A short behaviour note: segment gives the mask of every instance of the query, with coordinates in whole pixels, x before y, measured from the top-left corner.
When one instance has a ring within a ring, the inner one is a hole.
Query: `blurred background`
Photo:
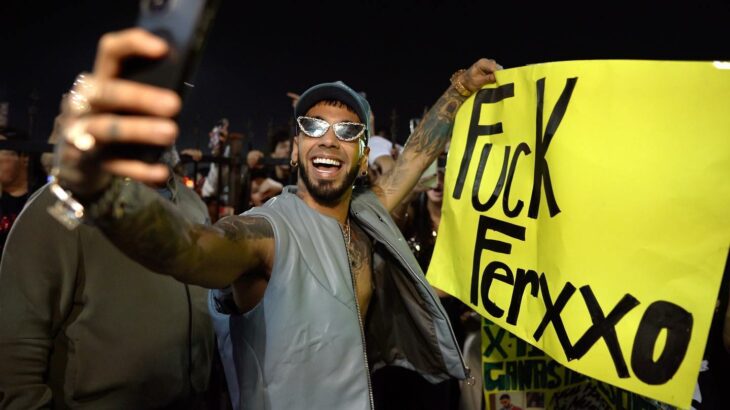
[[[448,87],[450,74],[483,56],[495,59],[506,68],[544,62],[583,59],[617,59],[730,60],[728,25],[730,2],[653,1],[625,3],[602,1],[569,6],[554,2],[370,0],[304,2],[292,0],[243,1],[224,0],[181,116],[181,134],[177,148],[197,148],[207,151],[208,133],[222,116],[230,120],[230,130],[245,133],[252,148],[264,148],[271,129],[291,121],[292,107],[286,92],[300,93],[317,82],[341,80],[368,96],[376,117],[376,128],[395,135],[395,140],[402,143],[407,138],[410,118],[415,118]],[[133,25],[138,11],[138,0],[59,0],[51,2],[4,0],[0,1],[0,119],[8,126],[27,131],[33,140],[45,141],[50,134],[61,94],[68,89],[77,73],[91,68],[99,35]]]

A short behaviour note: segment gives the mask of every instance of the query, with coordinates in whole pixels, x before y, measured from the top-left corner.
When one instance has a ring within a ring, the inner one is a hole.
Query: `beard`
[[[307,189],[309,193],[317,202],[328,205],[332,205],[336,204],[353,184],[358,175],[359,168],[355,165],[346,175],[344,181],[338,184],[338,182],[329,180],[323,181],[313,181],[308,174],[306,163],[300,157],[299,175]]]

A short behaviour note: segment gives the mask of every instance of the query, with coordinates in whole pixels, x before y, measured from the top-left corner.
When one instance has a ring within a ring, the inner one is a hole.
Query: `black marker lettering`
[[[479,125],[482,104],[495,103],[514,96],[514,83],[509,83],[498,87],[479,90],[476,95],[474,100],[468,133],[466,147],[461,162],[454,190],[452,196],[456,199],[460,199],[471,160],[473,151],[479,136],[493,135],[502,133],[502,123],[498,123],[490,125]]]
[[[663,301],[656,301],[649,306],[642,317],[635,337],[632,351],[631,366],[637,378],[650,385],[664,384],[674,376],[685,356],[689,345],[693,324],[692,314],[674,303]],[[667,333],[663,351],[657,360],[653,359],[655,344],[662,329],[666,329]]]
[[[486,236],[489,230],[496,231],[516,239],[525,241],[525,228],[521,226],[498,220],[484,215],[480,215],[475,242],[470,297],[471,304],[478,305],[479,282],[480,266],[482,251],[488,250],[493,252],[507,254],[511,252],[511,244],[507,242],[491,239],[487,239]]]
[[[532,193],[528,213],[528,217],[537,219],[543,183],[545,187],[546,198],[551,218],[561,212],[554,195],[548,165],[545,157],[550,144],[565,113],[574,88],[577,82],[577,78],[567,78],[564,89],[554,107],[543,134],[543,114],[545,79],[543,78],[537,81],[536,137],[536,153]]]

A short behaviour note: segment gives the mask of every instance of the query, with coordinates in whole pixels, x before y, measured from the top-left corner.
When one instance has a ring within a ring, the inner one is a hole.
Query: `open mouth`
[[[334,175],[338,171],[342,168],[342,162],[336,159],[330,158],[318,157],[312,158],[312,163],[316,171],[320,174],[324,176]]]

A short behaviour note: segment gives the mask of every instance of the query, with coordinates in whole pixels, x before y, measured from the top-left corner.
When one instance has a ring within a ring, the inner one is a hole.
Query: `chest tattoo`
[[[352,239],[348,246],[348,251],[351,267],[354,274],[357,278],[363,272],[369,273],[371,266],[371,248],[372,246],[368,237],[356,224],[352,224]]]

